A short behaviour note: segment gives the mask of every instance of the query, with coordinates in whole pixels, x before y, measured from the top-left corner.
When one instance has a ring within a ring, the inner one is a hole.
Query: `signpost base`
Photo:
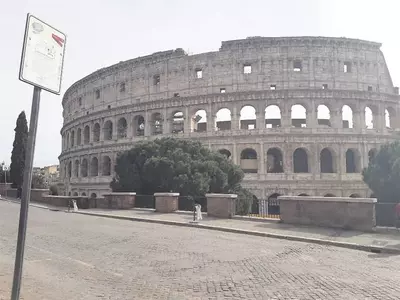
[[[22,192],[19,223],[17,245],[15,261],[14,273],[12,291],[11,300],[18,300],[20,293],[24,254],[26,233],[27,225],[28,211],[30,199],[32,176],[32,171],[34,154],[39,112],[41,88],[37,87],[34,87],[29,129],[27,145],[26,144],[25,164],[23,180]]]

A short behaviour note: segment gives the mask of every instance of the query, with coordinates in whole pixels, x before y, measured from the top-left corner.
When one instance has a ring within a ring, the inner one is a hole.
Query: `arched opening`
[[[360,171],[360,157],[357,150],[353,149],[348,149],[346,152],[346,173],[359,173]]]
[[[70,140],[71,147],[74,147],[75,143],[74,145],[75,141],[75,132],[73,129],[71,132],[71,142]]]
[[[72,172],[72,162],[70,161],[69,160],[67,170],[68,174],[68,178],[71,178]]]
[[[98,159],[95,157],[93,157],[91,161],[90,168],[90,176],[98,176]]]
[[[258,166],[257,153],[254,149],[249,148],[245,149],[241,152],[241,158],[240,165],[244,173],[257,173],[258,171]]]
[[[373,148],[371,149],[370,149],[368,153],[369,163],[371,163],[375,157],[377,153],[377,149]]]
[[[254,107],[249,105],[247,105],[243,107],[240,112],[240,129],[244,129],[251,130],[256,128],[256,111]]]
[[[385,109],[385,122],[386,128],[395,128],[396,126],[394,122],[396,121],[394,121],[396,118],[396,114],[395,110],[391,107],[387,107],[389,108]]]
[[[328,107],[325,105],[318,105],[317,110],[317,117],[318,125],[326,126],[331,127],[330,115],[330,111]]]
[[[93,141],[95,142],[99,142],[100,140],[100,125],[99,123],[95,123],[94,127],[93,128]]]
[[[95,199],[97,198],[97,194],[95,193],[91,193],[90,198]]]
[[[231,152],[229,150],[225,149],[222,149],[218,150],[219,153],[226,156],[228,158],[232,157],[231,156]]]
[[[68,192],[68,196],[71,196],[71,192]]]
[[[268,214],[273,215],[279,215],[280,213],[280,207],[278,197],[282,195],[278,193],[274,193],[268,197]]]
[[[126,138],[127,136],[127,123],[126,119],[122,117],[122,118],[119,119],[117,123],[117,137],[121,139]]]
[[[102,160],[102,175],[105,176],[110,176],[111,174],[111,160],[109,156],[103,156]]]
[[[301,148],[298,148],[294,151],[293,156],[293,167],[294,173],[307,173],[309,172],[308,157],[307,152],[305,149]]]
[[[163,133],[163,119],[160,113],[154,113],[151,118],[152,132],[153,135],[158,135]]]
[[[355,198],[361,198],[361,196],[359,194],[355,193],[352,194],[348,197]]]
[[[112,140],[113,130],[113,123],[109,120],[104,123],[103,132],[104,136],[104,140]]]
[[[342,122],[343,128],[353,128],[353,112],[349,105],[343,105],[342,110]]]
[[[331,193],[328,193],[323,196],[325,197],[337,197],[335,195]]]
[[[309,196],[309,195],[305,193],[302,193],[297,196]]]
[[[367,106],[365,109],[365,125],[367,129],[373,129],[374,127],[374,118],[373,113],[371,108]]]
[[[306,109],[304,106],[298,104],[291,106],[291,118],[292,126],[294,127],[301,128],[305,128],[306,126],[306,119],[307,114]]]
[[[216,130],[230,130],[231,128],[231,112],[230,110],[226,108],[221,108],[216,114]]]
[[[81,196],[86,197],[86,193],[84,192],[82,192]]]
[[[334,156],[329,148],[324,148],[320,153],[320,172],[323,173],[335,173],[336,171],[334,160]]]
[[[88,175],[88,163],[87,159],[83,159],[81,165],[81,177],[87,177]]]
[[[143,116],[139,115],[138,115],[134,117],[133,122],[133,131],[135,136],[144,136],[145,130],[145,121]]]
[[[77,133],[77,145],[81,145],[81,142],[82,132],[81,128],[78,128]]]
[[[84,144],[89,144],[90,140],[90,128],[87,124],[84,128]]]
[[[172,121],[172,133],[183,133],[184,131],[184,115],[182,111],[178,111],[173,114]]]
[[[281,127],[281,112],[280,108],[276,105],[270,105],[266,107],[265,112],[265,128],[274,128]]]
[[[195,113],[192,117],[192,122],[191,127],[193,132],[203,132],[207,131],[207,112],[204,110],[199,110],[195,112]]]
[[[267,152],[267,172],[270,173],[283,173],[283,156],[281,150],[277,148],[269,148]]]
[[[78,196],[78,192],[74,192],[73,195],[74,196]]]
[[[79,160],[75,160],[74,165],[74,175],[75,177],[79,177],[79,167],[80,163]]]

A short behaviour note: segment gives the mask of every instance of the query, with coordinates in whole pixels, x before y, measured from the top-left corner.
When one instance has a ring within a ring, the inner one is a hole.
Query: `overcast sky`
[[[0,53],[0,83],[1,89],[0,104],[0,161],[10,162],[16,117],[24,109],[29,120],[33,87],[17,80],[26,15],[29,12],[67,34],[68,38],[67,43],[62,93],[59,97],[43,91],[41,104],[34,166],[43,166],[57,163],[61,148],[60,130],[62,126],[62,94],[72,83],[100,68],[125,60],[163,50],[182,48],[191,53],[219,50],[221,40],[241,39],[250,36],[300,36],[305,35],[359,38],[383,43],[383,50],[395,85],[400,85],[400,77],[399,0],[333,0],[329,1],[319,0],[249,0],[245,1],[237,0],[154,0],[150,1],[124,0],[71,0],[67,1],[53,0],[17,0],[7,2],[0,11],[0,26],[2,34]]]

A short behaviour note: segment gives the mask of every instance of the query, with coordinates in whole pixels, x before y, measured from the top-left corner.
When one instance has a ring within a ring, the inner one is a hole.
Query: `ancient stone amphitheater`
[[[399,125],[399,89],[394,86],[379,43],[354,39],[319,37],[251,37],[242,40],[224,41],[219,51],[189,55],[181,49],[160,52],[126,61],[98,70],[73,84],[66,92],[63,99],[62,153],[59,158],[65,194],[98,197],[108,192],[117,153],[133,146],[135,142],[169,136],[201,141],[204,145],[225,154],[245,171],[244,185],[252,190],[257,197],[266,198],[278,195],[370,196],[370,192],[364,184],[360,173],[381,144],[396,139]]]

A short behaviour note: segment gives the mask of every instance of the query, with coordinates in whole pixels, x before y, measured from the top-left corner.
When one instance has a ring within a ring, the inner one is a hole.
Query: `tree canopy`
[[[377,154],[370,158],[370,161],[368,167],[364,169],[362,173],[364,181],[373,192],[380,202],[399,202],[400,198],[400,143],[397,141],[389,144],[383,145],[377,153]]]
[[[116,176],[113,180],[110,185],[113,191],[118,192],[122,192],[133,191],[139,194],[143,194],[148,195],[157,192],[178,192],[184,196],[201,196],[207,193],[227,193],[239,191],[243,188],[239,185],[245,175],[242,170],[225,156],[219,153],[206,148],[199,142],[187,140],[170,138],[163,138],[150,141],[145,141],[137,143],[135,147],[118,155],[115,168]]]
[[[28,128],[27,123],[26,116],[24,111],[22,111],[17,118],[15,132],[15,136],[11,158],[10,173],[11,180],[13,188],[18,188],[22,187],[24,170],[25,166],[25,156],[26,146],[28,135]]]

